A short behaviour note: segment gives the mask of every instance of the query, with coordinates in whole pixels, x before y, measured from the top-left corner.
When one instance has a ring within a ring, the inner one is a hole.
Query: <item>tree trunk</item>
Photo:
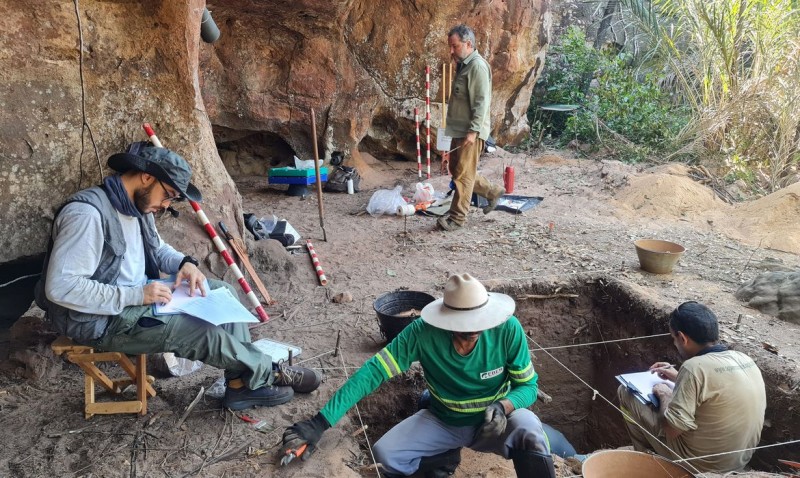
[[[611,24],[611,20],[619,8],[619,0],[608,0],[604,9],[604,13],[597,31],[593,46],[598,51],[603,45],[607,33]]]

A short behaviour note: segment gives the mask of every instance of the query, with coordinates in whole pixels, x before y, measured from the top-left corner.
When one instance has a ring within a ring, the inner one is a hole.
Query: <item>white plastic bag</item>
[[[405,200],[402,196],[402,185],[398,185],[392,190],[378,190],[371,197],[366,209],[369,214],[373,216],[384,214],[391,215],[397,214],[398,207],[406,204]]]
[[[313,159],[309,160],[301,160],[295,155],[294,158],[295,169],[314,169],[315,167]],[[324,162],[323,160],[318,160],[319,167],[322,167]]]
[[[148,365],[152,368],[164,375],[179,377],[188,375],[202,368],[203,362],[196,360],[190,360],[185,358],[177,357],[171,352],[152,354],[148,355]]]
[[[429,183],[416,183],[416,191],[413,197],[413,203],[418,204],[432,201],[434,198],[434,190],[433,186]]]

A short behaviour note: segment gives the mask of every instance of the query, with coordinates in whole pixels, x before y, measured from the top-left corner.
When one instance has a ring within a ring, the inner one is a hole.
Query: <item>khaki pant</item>
[[[207,364],[225,370],[225,379],[241,378],[249,389],[255,389],[273,382],[271,357],[264,354],[250,343],[251,337],[246,323],[231,323],[217,326],[195,317],[180,314],[174,315],[153,315],[151,305],[127,307],[119,316],[111,317],[105,334],[89,345],[101,350],[125,353],[129,355],[171,352],[180,357],[192,360],[199,360]],[[236,295],[232,286],[224,282],[209,279],[210,288],[228,287]]]
[[[451,220],[460,225],[464,225],[471,201],[472,194],[475,193],[490,200],[498,198],[505,192],[503,187],[494,185],[485,178],[477,173],[477,167],[480,155],[484,148],[484,141],[480,139],[471,144],[462,146],[465,138],[454,138],[451,147],[457,149],[451,153],[450,169],[455,186],[454,193],[449,214]]]
[[[653,451],[659,455],[669,459],[680,459],[681,457],[670,451],[670,448],[675,449],[675,443],[671,444],[665,435],[659,421],[658,412],[652,407],[639,402],[627,389],[624,385],[620,385],[617,392],[620,403],[620,407],[625,414],[625,423],[635,450],[640,452]],[[642,427],[657,438],[657,439],[643,431]]]

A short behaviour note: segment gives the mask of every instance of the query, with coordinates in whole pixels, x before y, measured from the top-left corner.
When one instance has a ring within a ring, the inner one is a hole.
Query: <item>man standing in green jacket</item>
[[[452,93],[448,102],[446,135],[454,138],[450,148],[454,148],[450,161],[450,169],[455,187],[449,215],[438,220],[439,227],[446,231],[456,230],[465,224],[473,192],[484,197],[490,202],[483,210],[485,215],[495,209],[498,201],[505,191],[503,187],[494,185],[477,172],[478,161],[490,132],[490,111],[492,80],[490,67],[475,48],[475,34],[467,25],[459,25],[449,30],[448,40],[451,56],[457,64],[456,74],[452,83]]]
[[[382,383],[405,372],[415,360],[421,364],[430,395],[430,405],[396,425],[374,444],[375,459],[385,467],[387,477],[407,476],[419,471],[433,477],[446,476],[454,471],[460,460],[460,449],[465,446],[477,451],[494,453],[512,460],[518,477],[555,478],[553,462],[542,425],[538,417],[527,408],[536,400],[538,375],[533,368],[525,334],[519,322],[513,315],[515,304],[511,297],[497,293],[488,293],[481,283],[468,274],[450,276],[445,287],[444,296],[422,309],[421,317],[408,326],[392,341],[364,364],[332,397],[316,416],[292,425],[283,433],[283,455],[308,448],[300,456],[306,460],[314,450],[324,431],[331,427],[355,404],[378,388]]]

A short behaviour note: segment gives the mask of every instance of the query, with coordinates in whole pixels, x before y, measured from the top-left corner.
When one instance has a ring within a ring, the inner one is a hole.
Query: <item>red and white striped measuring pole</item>
[[[321,285],[323,286],[327,285],[328,281],[321,267],[319,259],[312,244],[310,240],[307,240],[307,248],[316,272],[318,276]]]
[[[420,137],[419,120],[418,108],[414,108],[415,123],[416,137],[416,149],[418,168],[418,177],[420,178],[422,177],[421,160]]]
[[[429,180],[431,176],[430,167],[430,101],[430,66],[426,66],[426,75],[425,79],[426,95],[426,149],[427,171],[427,177]]]
[[[238,266],[230,255],[222,241],[219,237],[205,214],[200,207],[199,203],[189,200],[190,205],[197,215],[198,220],[209,236],[219,252],[234,274],[241,287],[246,294],[248,300],[255,309],[260,321],[265,322],[269,321],[269,317],[261,305],[259,301],[247,282]],[[149,123],[144,123],[143,127],[151,142],[157,147],[164,148]]]

